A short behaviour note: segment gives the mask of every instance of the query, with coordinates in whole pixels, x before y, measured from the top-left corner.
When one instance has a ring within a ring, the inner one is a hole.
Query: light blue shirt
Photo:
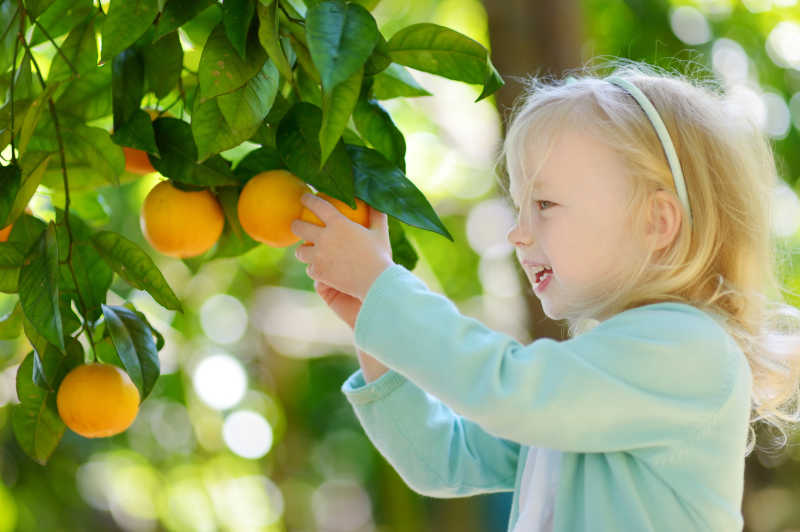
[[[750,412],[751,375],[748,362],[735,341],[711,315],[682,303],[658,303],[624,311],[575,338],[560,342],[544,338],[525,345],[460,313],[450,300],[429,290],[423,282],[400,265],[393,265],[378,276],[365,298],[354,329],[356,345],[392,369],[369,384],[359,368],[341,387],[371,441],[414,491],[432,497],[447,498],[513,490],[509,531],[519,518],[521,480],[529,446],[561,450],[560,476],[554,507],[554,531],[741,531],[745,452]]]

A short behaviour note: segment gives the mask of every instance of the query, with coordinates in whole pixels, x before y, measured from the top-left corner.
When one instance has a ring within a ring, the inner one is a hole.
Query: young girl
[[[414,491],[433,497],[453,497],[514,490],[508,531],[741,531],[744,464],[755,443],[754,423],[760,420],[781,429],[798,420],[798,337],[788,328],[799,313],[781,302],[770,231],[770,198],[778,177],[770,145],[759,129],[711,85],[628,62],[603,79],[589,74],[560,83],[533,79],[514,110],[504,145],[510,197],[518,209],[518,219],[507,235],[548,317],[567,320],[572,338],[562,342],[540,338],[527,346],[468,317],[391,258],[386,215],[372,209],[369,230],[348,220],[326,201],[307,194],[302,201],[321,218],[326,227],[295,221],[293,231],[314,246],[299,246],[296,252],[326,303],[353,328],[361,368],[341,386],[370,439]]]

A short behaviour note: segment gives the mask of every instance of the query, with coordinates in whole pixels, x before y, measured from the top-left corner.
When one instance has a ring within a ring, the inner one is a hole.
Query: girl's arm
[[[424,283],[400,265],[385,270],[372,285],[363,302],[354,331],[357,346],[447,405],[455,414],[479,424],[488,434],[521,444],[573,452],[609,452],[675,445],[694,437],[713,422],[725,404],[734,406],[743,428],[747,423],[749,395],[745,387],[750,366],[733,340],[713,318],[693,306],[677,303],[657,303],[622,312],[575,338],[562,342],[544,338],[524,346],[508,335],[491,330],[477,320],[462,315],[450,300],[427,289]]]
[[[440,498],[460,497],[493,492],[514,491],[520,446],[489,434],[476,424],[457,415],[439,400],[425,392],[399,374],[382,366],[385,371],[371,382],[366,381],[363,367],[348,378],[342,389],[370,440],[404,480],[411,489],[423,495]],[[365,360],[372,357],[363,353]]]

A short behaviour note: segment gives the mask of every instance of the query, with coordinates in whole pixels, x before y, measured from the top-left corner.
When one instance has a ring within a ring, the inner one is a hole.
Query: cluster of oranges
[[[187,191],[175,187],[168,181],[161,181],[149,192],[143,203],[140,220],[142,232],[152,247],[163,254],[179,258],[198,256],[210,249],[221,235],[224,225],[224,215],[220,203],[209,190]],[[243,230],[254,240],[275,247],[287,247],[301,240],[289,229],[293,220],[300,219],[318,225],[324,225],[318,217],[301,203],[303,193],[313,193],[310,187],[298,177],[286,170],[269,170],[256,175],[247,182],[239,196],[237,207],[238,220]],[[366,203],[356,197],[357,208],[353,209],[343,202],[320,192],[318,195],[331,203],[348,218],[366,227],[369,225],[369,211]]]
[[[209,190],[182,190],[173,186],[168,180],[157,184],[146,196],[141,212],[140,221],[142,233],[153,248],[166,255],[178,258],[188,258],[204,254],[217,242],[224,228],[224,214],[220,203]],[[319,225],[324,225],[314,213],[303,206],[300,200],[304,193],[313,193],[310,187],[295,175],[285,170],[271,170],[257,174],[247,182],[238,199],[237,212],[240,225],[247,234],[256,241],[275,247],[287,247],[301,240],[290,229],[291,223],[297,218]],[[317,194],[331,203],[348,218],[366,227],[369,225],[369,207],[361,199],[355,198],[357,207],[353,209],[343,202],[322,193]],[[126,171],[140,175],[154,172],[146,152],[124,146]],[[157,111],[148,108],[151,119],[158,117]]]
[[[58,412],[63,422],[74,432],[88,438],[108,437],[123,432],[132,424],[138,414],[140,399],[139,390],[124,370],[111,364],[90,363],[77,366],[66,375],[59,386],[56,398]],[[215,244],[221,235],[225,220],[222,207],[216,197],[208,190],[181,190],[165,180],[154,186],[144,200],[140,218],[142,232],[152,247],[163,254],[179,258],[186,258],[203,254]],[[324,226],[321,220],[301,203],[302,194],[314,192],[304,181],[286,170],[269,170],[256,175],[247,182],[240,194],[237,206],[238,220],[244,231],[256,241],[275,247],[287,247],[301,240],[289,229],[295,218]],[[357,208],[353,209],[343,202],[322,193],[317,193],[350,219],[364,226],[369,227],[369,206],[356,197]],[[126,171],[138,174],[147,174],[155,171],[144,151],[125,147]],[[0,230],[0,241],[7,240],[11,225]]]

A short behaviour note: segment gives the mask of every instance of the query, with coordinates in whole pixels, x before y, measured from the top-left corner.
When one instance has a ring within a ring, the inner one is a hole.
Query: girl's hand
[[[298,246],[295,252],[297,258],[308,265],[306,271],[308,276],[346,294],[363,301],[371,285],[383,271],[393,265],[389,235],[387,215],[370,207],[370,227],[366,228],[350,220],[336,209],[330,202],[307,192],[302,197],[301,202],[319,217],[325,225],[321,226],[298,219],[292,222],[291,229],[294,234],[314,245],[308,246]]]
[[[320,281],[315,281],[314,286],[315,290],[330,308],[346,323],[353,329],[355,328],[355,322],[362,305],[362,302],[358,299],[333,288]]]

